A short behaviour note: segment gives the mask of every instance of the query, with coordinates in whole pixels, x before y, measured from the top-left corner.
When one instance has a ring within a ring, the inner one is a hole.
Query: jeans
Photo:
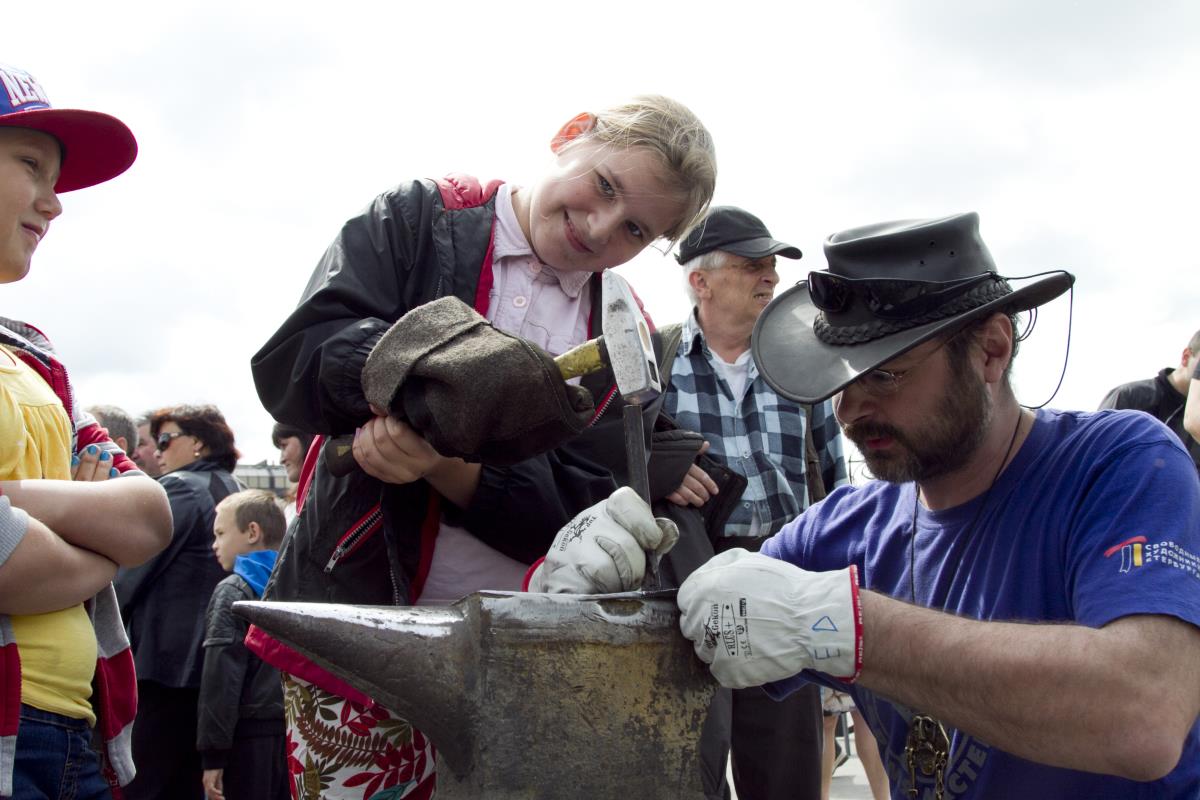
[[[87,722],[40,710],[23,704],[20,713],[14,774],[14,800],[112,800],[108,783],[102,775],[99,756],[91,747],[91,731]]]

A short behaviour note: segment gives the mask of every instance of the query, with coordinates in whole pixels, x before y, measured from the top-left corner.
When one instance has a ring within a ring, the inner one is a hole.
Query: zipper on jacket
[[[346,532],[334,548],[328,561],[323,570],[325,574],[330,574],[342,558],[350,553],[367,538],[382,527],[382,513],[380,505],[375,505],[369,512]]]
[[[613,402],[617,394],[617,387],[614,385],[609,391],[601,405],[594,414],[587,427],[590,427],[594,425],[610,406]]]

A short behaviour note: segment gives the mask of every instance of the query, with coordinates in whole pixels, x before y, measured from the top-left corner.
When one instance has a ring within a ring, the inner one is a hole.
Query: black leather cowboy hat
[[[767,383],[784,397],[802,403],[822,402],[868,372],[939,334],[952,332],[972,320],[995,312],[1014,313],[1040,306],[1070,289],[1075,277],[1062,270],[1022,279],[1000,277],[978,230],[978,215],[973,212],[938,219],[892,221],[852,229],[831,235],[824,244],[829,271],[811,273],[808,279],[775,298],[759,316],[752,335],[753,359]]]

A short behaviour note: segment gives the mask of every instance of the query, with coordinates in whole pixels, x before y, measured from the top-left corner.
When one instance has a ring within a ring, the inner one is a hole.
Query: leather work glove
[[[713,675],[724,687],[745,688],[790,677],[805,669],[813,669],[852,683],[861,669],[861,617],[858,599],[857,571],[854,566],[830,572],[810,572],[778,559],[740,549],[732,549],[714,557],[683,582],[677,598],[682,614],[680,625],[683,635],[692,641],[698,658],[709,664]]]
[[[583,511],[559,531],[546,557],[530,579],[528,587],[530,592],[593,594],[631,591],[640,587],[645,572],[647,551],[660,556],[671,549],[679,535],[676,525],[666,518],[654,518],[649,507],[630,487],[621,487],[607,498]]]
[[[585,430],[594,415],[593,397],[586,389],[566,383],[553,357],[528,341],[499,330],[455,296],[447,296],[413,308],[397,321],[374,345],[363,367],[361,381],[365,398],[372,405],[404,420],[441,455],[500,466],[511,465],[556,448]]]

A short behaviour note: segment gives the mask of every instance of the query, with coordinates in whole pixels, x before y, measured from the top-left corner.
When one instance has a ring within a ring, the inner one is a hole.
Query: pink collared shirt
[[[505,184],[498,190],[496,202],[496,226],[493,255],[493,283],[486,317],[497,329],[520,336],[555,356],[588,339],[588,319],[590,311],[590,272],[565,272],[540,262],[523,234],[513,209],[510,185]]]
[[[510,185],[505,184],[498,190],[496,202],[496,224],[493,255],[493,283],[489,298],[487,318],[496,328],[525,338],[553,355],[558,355],[588,339],[588,319],[590,312],[590,272],[563,272],[540,262],[523,234],[512,206]],[[482,589],[520,591],[528,567],[483,543],[463,528],[447,524],[443,518],[435,545],[430,567],[418,605],[443,605]]]

